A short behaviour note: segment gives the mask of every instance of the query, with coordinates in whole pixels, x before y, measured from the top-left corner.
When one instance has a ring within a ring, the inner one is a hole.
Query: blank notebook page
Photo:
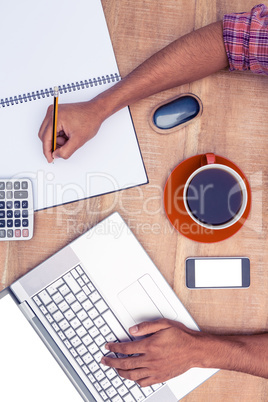
[[[48,164],[42,152],[42,144],[38,137],[38,132],[49,105],[53,103],[52,88],[57,85],[63,89],[59,97],[59,104],[86,101],[91,99],[117,82],[120,78],[109,34],[100,0],[48,0],[44,3],[33,0],[18,1],[11,0],[2,4],[0,29],[1,37],[6,39],[1,42],[0,91],[0,109],[1,155],[0,167],[1,177],[28,177],[33,181],[34,199],[34,206],[36,210],[130,187],[148,182],[138,143],[128,108],[123,109],[105,121],[96,136],[78,151],[68,160],[56,160],[54,164]]]

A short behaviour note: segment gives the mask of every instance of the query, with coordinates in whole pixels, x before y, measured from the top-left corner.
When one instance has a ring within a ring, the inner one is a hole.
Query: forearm
[[[161,91],[200,79],[224,68],[228,65],[228,61],[224,46],[222,30],[222,22],[219,21],[188,34],[178,39],[148,59],[113,87],[99,96],[105,116],[106,117],[117,111],[123,107]]]
[[[268,333],[263,334],[234,336],[217,336],[211,335],[203,342],[202,353],[202,367],[218,368],[223,369],[242,372],[266,378],[268,378]]]
[[[57,134],[57,150],[51,155],[51,138],[53,107],[49,107],[45,118],[39,130],[39,137],[43,143],[43,151],[49,163],[55,158],[68,158],[86,142],[95,136],[104,120],[120,109],[137,101],[161,91],[199,79],[228,66],[227,57],[224,46],[222,28],[222,22],[220,21],[193,32],[177,40],[151,57],[119,82],[90,101],[74,104],[65,104],[59,105],[57,132],[65,135]]]

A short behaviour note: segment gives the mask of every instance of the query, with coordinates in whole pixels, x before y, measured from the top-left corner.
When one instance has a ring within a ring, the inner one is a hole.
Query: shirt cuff
[[[250,70],[255,73],[264,74],[268,74],[268,8],[263,4],[255,6],[249,13],[230,14],[223,17],[223,36],[225,47],[229,62],[230,71],[237,70]]]

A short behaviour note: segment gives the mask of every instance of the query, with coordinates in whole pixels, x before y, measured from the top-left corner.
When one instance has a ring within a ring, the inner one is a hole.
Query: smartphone
[[[246,257],[191,257],[186,259],[186,286],[191,289],[216,288],[248,288],[250,285],[250,260]]]

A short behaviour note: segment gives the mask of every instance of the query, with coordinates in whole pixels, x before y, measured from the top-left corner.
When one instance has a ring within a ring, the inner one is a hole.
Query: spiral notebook
[[[59,103],[69,103],[89,100],[110,87],[121,79],[100,0],[48,0],[44,3],[33,0],[12,0],[3,3],[1,10],[2,18],[0,29],[2,39],[1,43],[0,90],[0,125],[1,141],[0,178],[27,177],[33,181],[34,209],[37,210],[131,187],[147,183],[147,176],[129,110],[125,108],[113,115],[104,122],[96,136],[77,151],[67,160],[57,159],[54,164],[48,164],[42,152],[42,144],[38,137],[38,132],[49,105],[53,103],[53,88],[56,84],[60,90]],[[113,197],[119,197],[118,192]]]

